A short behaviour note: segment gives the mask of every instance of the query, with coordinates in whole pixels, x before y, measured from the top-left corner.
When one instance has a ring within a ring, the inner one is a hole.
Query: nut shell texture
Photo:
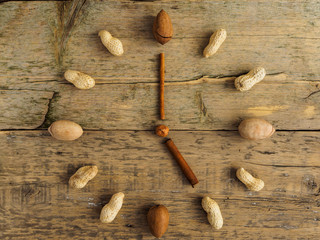
[[[111,223],[115,218],[120,210],[122,206],[124,197],[125,195],[121,192],[114,194],[108,204],[105,205],[102,209],[100,215],[100,221],[103,223]]]
[[[243,183],[244,183],[249,190],[254,191],[259,191],[264,187],[264,183],[261,179],[255,178],[252,175],[242,168],[239,168],[236,173],[237,178]]]
[[[120,40],[112,36],[109,32],[105,30],[101,30],[98,35],[99,35],[103,44],[108,50],[109,52],[115,56],[119,56],[123,55],[124,51],[122,43]]]
[[[275,131],[275,130],[272,125],[268,122],[262,119],[254,118],[249,118],[251,119],[246,119],[241,122],[238,128],[240,135],[244,138],[252,140],[258,140],[267,138],[271,136]]]
[[[235,80],[234,84],[237,90],[242,91],[246,91],[250,89],[256,84],[263,80],[264,76],[265,78],[266,73],[265,69],[262,67],[257,67],[255,68],[245,75],[240,76],[237,78]]]
[[[71,141],[76,139],[80,137],[83,133],[83,131],[80,125],[74,122],[67,120],[59,120],[55,122],[51,124],[51,125],[48,129],[49,132],[52,136],[53,137],[59,140]]]
[[[164,10],[161,10],[156,17],[154,21],[153,28],[153,34],[156,40],[163,45],[164,44],[171,40],[173,35],[173,29],[170,17],[169,16]]]
[[[88,75],[78,71],[72,70],[67,70],[64,74],[65,79],[70,82],[76,87],[80,89],[89,89],[95,86],[95,80],[91,77]]]
[[[148,224],[151,232],[154,237],[160,238],[167,230],[169,222],[169,213],[166,207],[162,205],[158,205],[150,208],[147,216]]]
[[[91,180],[97,175],[98,171],[98,170],[97,166],[86,166],[79,168],[75,174],[69,179],[69,184],[71,187],[78,188],[78,189],[82,188]]]
[[[204,57],[208,58],[210,56],[214,55],[218,50],[222,44],[225,40],[227,36],[227,33],[225,29],[219,29],[215,33],[214,32],[210,38],[209,44],[207,46],[204,50],[203,53]]]
[[[219,206],[216,201],[207,196],[202,199],[202,205],[203,209],[207,212],[207,218],[209,222],[212,226],[213,228],[218,229],[222,228],[223,224],[223,219]]]

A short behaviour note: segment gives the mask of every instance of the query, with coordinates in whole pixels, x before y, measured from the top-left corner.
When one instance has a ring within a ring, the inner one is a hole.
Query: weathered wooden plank
[[[52,91],[58,92],[48,116],[47,125],[56,119],[67,118],[77,121],[88,129],[152,129],[158,118],[156,86],[148,83],[157,81],[158,68],[157,53],[165,49],[153,40],[149,29],[153,17],[162,5],[156,2],[138,3],[124,1],[92,2],[75,1],[71,4],[43,2],[4,3],[0,13],[0,19],[5,19],[1,24],[0,49],[3,60],[0,72],[1,89],[28,89]],[[163,6],[167,6],[177,27],[176,38],[166,45],[167,81],[191,80],[200,75],[234,75],[242,73],[259,64],[265,66],[269,73],[285,71],[290,86],[280,86],[275,81],[265,89],[263,83],[247,93],[228,93],[232,90],[231,78],[224,78],[218,82],[230,90],[204,83],[189,86],[167,86],[167,124],[173,129],[200,129],[205,130],[234,129],[241,118],[256,116],[264,117],[273,122],[279,129],[319,129],[318,93],[319,87],[316,81],[301,83],[302,79],[318,80],[317,53],[318,20],[313,15],[317,9],[312,7],[311,3],[294,2],[289,3],[245,2],[240,6],[234,2],[190,2],[179,3],[166,2]],[[215,57],[208,59],[201,58],[201,49],[205,46],[212,27],[210,21],[219,26],[216,19],[232,30],[227,41]],[[124,41],[125,46],[131,46],[124,57],[116,58],[107,53],[96,34],[98,30],[104,27],[107,22],[111,32],[116,32]],[[97,87],[89,92],[80,92],[68,85],[62,77],[62,71],[70,67],[90,73],[97,79]],[[19,115],[12,108],[10,115]],[[259,9],[260,13],[252,13],[252,9]],[[308,30],[302,34],[298,30],[303,28]],[[259,35],[249,33],[259,29]],[[261,48],[261,38],[267,39]],[[127,83],[143,83],[147,84],[123,85]],[[127,19],[123,23],[119,28],[120,19]],[[121,83],[121,85],[109,85],[109,83]],[[40,37],[34,40],[34,33]],[[22,113],[19,121],[24,121]],[[271,10],[277,7],[277,13]],[[286,47],[274,47],[278,44]],[[179,26],[179,19],[184,19]],[[25,106],[25,112],[30,110]],[[190,8],[194,13],[190,15]]]
[[[319,207],[312,201],[286,199],[276,200],[266,198],[262,200],[253,197],[248,199],[230,198],[212,195],[220,205],[224,220],[224,226],[219,231],[215,230],[208,224],[205,213],[201,207],[201,199],[204,194],[190,194],[174,193],[164,199],[163,194],[157,193],[150,194],[131,192],[127,192],[123,207],[114,222],[110,224],[102,224],[99,219],[99,214],[103,205],[107,203],[114,191],[106,191],[99,196],[82,192],[71,192],[67,195],[61,195],[58,202],[50,200],[46,203],[34,203],[38,196],[25,196],[25,208],[18,208],[3,209],[4,213],[1,217],[6,217],[2,220],[5,225],[2,231],[3,239],[65,239],[154,239],[148,228],[146,218],[148,209],[155,204],[165,204],[170,212],[170,221],[168,230],[162,239],[206,239],[210,238],[229,239],[317,239],[319,232]],[[27,194],[19,191],[18,195]],[[63,188],[59,184],[56,188]]]
[[[57,68],[56,64],[55,47],[55,36],[58,26],[59,19],[57,13],[57,7],[55,2],[7,2],[0,5],[0,53],[1,57],[0,64],[0,76],[15,76],[14,82],[9,82],[12,84],[29,81],[23,77],[25,76],[47,77],[56,75]],[[6,86],[5,82],[1,79],[1,87]]]
[[[236,132],[186,132],[174,131],[170,133],[179,149],[195,172],[200,182],[193,190],[162,143],[162,139],[150,132],[142,131],[135,132],[117,131],[86,131],[81,138],[73,142],[63,142],[52,139],[46,131],[8,131],[0,133],[0,157],[1,161],[0,182],[0,200],[2,237],[6,239],[15,238],[63,239],[61,238],[84,239],[103,238],[110,239],[153,239],[149,232],[146,221],[147,209],[154,204],[166,204],[171,214],[170,226],[163,239],[172,239],[191,238],[204,239],[209,237],[229,239],[248,239],[277,238],[298,239],[315,238],[319,233],[320,206],[319,191],[320,174],[316,171],[319,167],[320,132],[278,132],[270,139],[254,142],[241,139]],[[200,204],[201,197],[208,194],[216,199],[220,204],[225,224],[221,230],[215,231],[209,226]],[[111,195],[118,191],[123,191],[126,195],[124,206],[114,223],[107,225],[99,223],[99,212]],[[86,164],[98,164],[99,174],[82,190],[70,189],[67,184],[68,179],[78,167]],[[265,188],[258,193],[249,192],[235,177],[235,168],[243,166],[265,181]]]
[[[234,130],[242,118],[257,116],[267,119],[279,129],[300,129],[319,130],[319,55],[318,40],[319,36],[318,1],[222,1],[172,1],[150,2],[128,1],[86,1],[81,0],[68,3],[38,2],[13,2],[0,4],[0,89],[11,89],[16,91],[0,91],[0,129],[17,128],[34,129],[43,123],[52,94],[56,92],[46,119],[46,125],[57,119],[66,118],[78,122],[87,129],[121,129],[151,130],[158,122],[158,85],[158,52],[166,52],[166,102],[167,125],[172,129],[221,130]],[[159,138],[150,131],[85,131],[83,138],[69,143],[56,141],[45,131],[0,131],[0,226],[2,239],[153,239],[149,232],[146,221],[147,208],[158,202],[167,205],[171,214],[170,227],[163,239],[267,239],[317,239],[319,235],[319,157],[319,132],[297,132],[279,131],[266,141],[252,142],[240,138],[236,131],[202,132],[171,131],[170,134],[201,182],[193,190]],[[261,83],[245,94],[235,91],[232,85],[233,77],[221,78],[206,77],[195,80],[204,75],[236,76],[257,65],[265,66],[269,74],[284,72],[284,74],[270,75]],[[162,8],[168,11],[174,24],[175,38],[163,47],[154,41],[150,30],[154,16]],[[115,223],[108,225],[101,224],[98,219],[101,208],[117,190],[126,192],[125,204]],[[67,186],[68,179],[78,167],[88,163],[99,165],[99,175],[83,190],[75,191]],[[201,197],[208,194],[219,202],[225,221],[224,227],[219,231],[212,230],[200,205]],[[75,68],[91,74],[97,81],[97,86],[89,91],[78,91],[61,77],[66,68]],[[127,53],[121,58],[112,57],[101,44],[96,32],[105,27],[123,41]],[[235,177],[235,169],[241,165],[266,181],[266,187],[259,193],[248,192]],[[227,40],[217,54],[209,59],[202,59],[201,53],[212,31],[223,26],[228,32]]]
[[[61,3],[45,2],[11,2],[3,3],[0,12],[1,31],[0,42],[1,65],[0,74],[2,81],[6,82],[6,87],[19,87],[31,80],[46,81],[55,80],[68,68],[83,70],[104,81],[131,82],[153,82],[157,81],[158,64],[157,54],[162,51],[166,52],[167,74],[167,81],[192,79],[204,75],[238,75],[257,65],[263,65],[269,73],[286,72],[292,79],[316,80],[320,79],[318,38],[320,38],[318,12],[317,1],[281,1],[277,2],[263,1],[244,1],[240,3],[233,1],[136,2],[132,1],[87,1],[84,5],[82,1],[74,1],[79,5]],[[171,16],[175,30],[175,38],[163,47],[153,40],[151,29],[154,16],[161,8],[165,8]],[[97,35],[98,31],[106,28],[123,40],[126,53],[123,57],[117,58],[110,55],[102,45]],[[228,30],[228,38],[219,51],[214,57],[207,59],[202,58],[201,53],[212,31],[222,26]],[[38,85],[34,83],[28,86],[47,88],[44,84]]]
[[[107,19],[103,20],[103,26],[97,25],[95,20],[91,19],[88,25],[92,25],[89,32],[79,30],[72,35],[65,53],[64,62],[64,69],[80,69],[91,74],[97,79],[109,82],[153,82],[158,81],[159,53],[164,51],[166,62],[166,81],[172,81],[192,79],[205,75],[218,76],[234,76],[242,74],[257,66],[264,66],[267,72],[272,74],[286,72],[290,79],[313,80],[319,80],[318,67],[319,59],[314,55],[318,53],[317,45],[318,38],[288,37],[258,32],[254,35],[238,35],[241,28],[234,32],[228,32],[228,37],[217,54],[207,59],[202,56],[202,51],[207,44],[211,33],[219,27],[213,27],[212,31],[206,31],[198,37],[187,36],[172,40],[164,47],[151,38],[137,37],[138,33],[130,37],[125,37],[118,32],[119,25],[106,24]],[[108,53],[97,36],[99,29],[108,28],[124,42],[125,54],[121,57],[115,57]],[[201,29],[202,23],[194,23],[194,27]],[[145,34],[152,35],[145,29]]]
[[[6,19],[1,26],[2,34],[0,38],[3,60],[0,72],[1,88],[12,89],[27,89],[55,91],[57,94],[46,121],[47,125],[56,119],[67,118],[77,121],[88,129],[152,129],[158,118],[157,93],[156,86],[148,83],[157,81],[158,68],[157,53],[165,50],[152,39],[149,25],[161,4],[156,2],[140,3],[112,1],[107,4],[103,2],[88,2],[76,1],[71,4],[44,2],[4,3],[0,13],[0,19]],[[234,129],[241,118],[256,116],[264,117],[273,122],[279,129],[319,129],[318,94],[309,95],[319,90],[317,83],[310,82],[300,83],[301,79],[318,79],[317,72],[318,68],[310,64],[317,64],[316,53],[318,20],[312,14],[318,10],[307,3],[298,2],[290,3],[245,2],[240,6],[234,2],[190,2],[174,4],[167,2],[163,5],[168,7],[177,28],[176,39],[166,45],[167,81],[190,80],[200,75],[233,75],[242,73],[259,64],[265,66],[269,73],[285,71],[290,86],[281,86],[275,81],[265,89],[264,82],[247,93],[233,92],[231,78],[224,78],[218,82],[221,86],[211,86],[215,81],[187,86],[167,86],[166,108],[168,119],[167,124],[173,129],[200,129],[205,130]],[[211,21],[218,25],[216,19],[226,24],[228,28],[233,29],[223,47],[215,57],[208,59],[201,58],[201,50],[206,44],[207,36],[211,30]],[[128,54],[121,58],[116,58],[107,53],[96,34],[99,29],[104,28],[106,21],[112,33],[116,31],[119,36],[129,48]],[[90,73],[97,79],[97,87],[89,92],[80,92],[70,86],[62,77],[62,71],[70,67]],[[263,12],[253,14],[249,9],[272,12],[265,17]],[[109,83],[143,83],[147,84],[123,85],[109,85]],[[121,18],[126,19],[120,29],[118,25]],[[310,29],[302,35],[298,29]],[[261,35],[251,34],[255,29],[260,31]],[[261,38],[268,39],[261,48]],[[226,11],[236,18],[227,18]],[[10,115],[19,115],[12,108]],[[179,19],[183,19],[183,24],[178,25]],[[289,47],[277,48],[277,44]],[[284,75],[279,75],[282,84]],[[190,9],[194,9],[194,14],[190,15]],[[36,33],[28,34],[36,28]],[[19,121],[24,121],[22,113]],[[288,32],[283,36],[284,28]],[[40,37],[34,40],[34,34]],[[30,111],[26,105],[24,111]],[[273,8],[279,9],[274,13]],[[25,33],[20,36],[17,32]]]
[[[167,120],[163,122],[173,129],[186,130],[190,129],[201,130],[235,130],[241,119],[252,117],[261,117],[273,123],[277,129],[288,130],[301,129],[315,130],[319,129],[320,115],[318,104],[320,95],[319,89],[320,85],[316,82],[294,81],[287,81],[285,74],[267,76],[265,80],[249,91],[242,93],[235,90],[232,77],[218,79],[205,77],[197,80],[171,83],[166,83],[165,92],[165,108]],[[75,121],[82,125],[85,129],[116,129],[139,130],[152,130],[159,121],[158,98],[158,85],[154,83],[112,84],[98,82],[96,87],[88,91],[78,90],[71,84],[61,80],[61,90],[54,95],[46,121],[46,127],[54,121],[61,119],[67,119]],[[1,93],[2,100],[1,105],[5,112],[1,120],[0,129],[17,128],[26,128],[30,129],[38,127],[43,120],[47,112],[48,99],[51,99],[52,92],[34,91],[16,91],[6,90]],[[34,108],[30,111],[33,98],[41,98],[43,93],[46,97],[35,104],[40,104],[39,108]],[[33,118],[29,118],[34,114],[36,122],[32,122]],[[22,98],[30,98],[29,101]],[[18,104],[18,108],[12,107]]]
[[[165,88],[165,110],[167,119],[163,122],[173,129],[186,130],[190,129],[203,130],[235,130],[241,119],[249,117],[261,117],[273,123],[277,129],[319,129],[320,118],[319,105],[319,85],[315,82],[293,81],[287,81],[284,74],[268,77],[248,92],[238,92],[233,85],[234,78],[230,77],[219,79],[206,77],[195,81],[188,81],[176,83],[166,83]],[[152,83],[140,83],[138,84],[99,84],[94,88],[87,91],[78,90],[71,85],[65,86],[52,102],[48,117],[47,125],[57,119],[69,119],[77,122],[87,129],[117,129],[140,130],[152,130],[159,121],[158,98],[158,84]]]
[[[8,90],[0,90],[0,106],[1,110],[0,119],[0,129],[33,129],[39,127],[44,122],[46,113],[48,112],[48,107],[49,103],[53,96],[53,92],[43,91],[34,91],[22,90],[18,91]]]
[[[96,163],[104,174],[96,183],[114,191],[119,187],[123,190],[150,191],[172,192],[170,191],[195,192],[191,187],[162,143],[163,139],[148,131],[129,132],[123,131],[87,131],[78,141],[68,142],[54,140],[47,131],[33,131],[29,132],[19,131],[17,132],[0,132],[1,142],[0,150],[1,158],[11,160],[2,162],[1,183],[7,183],[13,180],[17,185],[26,182],[37,183],[40,176],[45,181],[51,184],[63,181],[82,164]],[[272,138],[261,141],[251,141],[243,139],[235,132],[200,132],[186,132],[174,131],[170,134],[198,177],[200,182],[195,191],[208,192],[214,191],[215,194],[236,194],[242,196],[247,196],[243,186],[234,180],[234,169],[241,166],[249,169],[263,178],[267,184],[263,192],[263,196],[299,196],[307,194],[316,194],[318,189],[317,179],[320,175],[314,170],[320,167],[318,160],[320,156],[320,150],[319,132],[276,132]],[[308,179],[316,183],[311,186],[303,184]],[[28,164],[23,164],[24,159],[28,159]],[[274,178],[280,179],[274,183]]]

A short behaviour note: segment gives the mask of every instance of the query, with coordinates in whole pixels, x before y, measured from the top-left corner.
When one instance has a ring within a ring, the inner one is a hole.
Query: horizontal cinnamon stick
[[[193,188],[198,182],[199,182],[197,178],[181,154],[172,140],[173,139],[170,139],[165,142],[165,143],[167,147],[176,160],[184,174],[189,181]]]

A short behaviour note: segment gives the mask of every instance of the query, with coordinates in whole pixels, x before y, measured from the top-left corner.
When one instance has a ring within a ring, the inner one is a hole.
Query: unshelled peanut
[[[209,222],[212,226],[213,228],[218,229],[222,228],[223,224],[223,220],[221,212],[219,206],[216,201],[207,196],[202,199],[202,205],[203,209],[207,212],[207,218]]]
[[[203,53],[204,57],[208,58],[209,57],[215,54],[218,50],[222,44],[225,40],[227,36],[227,33],[225,29],[220,29],[213,33],[210,38],[209,43],[205,49],[204,49]]]
[[[115,218],[120,210],[122,206],[124,197],[125,195],[121,192],[114,194],[108,204],[105,205],[102,209],[100,215],[100,221],[103,223],[111,223]]]
[[[97,166],[85,166],[80,168],[79,168],[75,174],[71,176],[69,180],[69,184],[71,187],[78,188],[78,189],[82,188],[91,180],[97,175],[98,171],[98,170]]]
[[[253,69],[248,73],[244,75],[240,76],[235,79],[234,84],[237,90],[242,91],[246,91],[250,89],[256,84],[261,81],[262,81],[266,74],[266,72],[264,68],[262,67],[257,67]]]
[[[76,139],[80,137],[83,133],[82,127],[78,124],[74,122],[67,120],[60,120],[53,122],[48,129],[48,130],[52,137],[59,140],[71,141]]]
[[[256,118],[248,118],[250,119],[246,119],[241,122],[238,128],[240,135],[244,138],[252,140],[258,140],[267,138],[271,136],[275,131],[274,127],[268,122],[262,119]]]
[[[67,70],[64,74],[65,79],[70,82],[76,87],[83,90],[85,89],[89,89],[95,86],[95,80],[90,76],[81,72],[73,70]]]
[[[158,14],[155,19],[153,24],[153,28],[152,30],[154,37],[157,41],[163,45],[172,39],[173,35],[173,28],[171,20],[168,14],[162,9]]]
[[[112,36],[109,32],[105,30],[101,30],[98,35],[99,35],[103,44],[108,50],[109,52],[115,56],[119,56],[123,55],[124,52],[122,42],[118,39]]]
[[[249,190],[255,191],[259,191],[264,187],[264,183],[261,179],[255,178],[248,172],[243,168],[239,168],[236,173],[237,178],[243,183],[244,183]]]
[[[151,207],[148,212],[147,217],[148,224],[151,232],[155,237],[160,238],[167,230],[169,223],[169,213],[167,208],[163,205],[157,205],[152,207]]]

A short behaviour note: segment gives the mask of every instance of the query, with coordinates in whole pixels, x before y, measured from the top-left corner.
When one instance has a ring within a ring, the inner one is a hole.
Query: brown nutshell
[[[156,134],[161,137],[165,137],[167,136],[169,132],[169,128],[167,126],[163,125],[158,125],[160,126],[157,126],[156,130]]]
[[[52,123],[48,130],[52,137],[56,138],[55,139],[67,141],[72,141],[80,137],[83,133],[83,131],[80,125],[74,122],[67,120],[59,120]]]
[[[169,222],[169,213],[166,207],[162,205],[157,205],[150,208],[147,217],[147,219],[150,230],[153,236],[160,238],[167,230]]]
[[[248,118],[250,119],[246,119],[241,122],[238,128],[240,135],[244,138],[252,140],[258,140],[267,138],[271,136],[275,131],[274,127],[268,122],[262,119],[254,118]]]
[[[161,10],[156,17],[154,21],[153,28],[153,34],[156,40],[163,45],[164,44],[171,40],[173,35],[173,29],[170,17],[169,16],[164,10]]]

